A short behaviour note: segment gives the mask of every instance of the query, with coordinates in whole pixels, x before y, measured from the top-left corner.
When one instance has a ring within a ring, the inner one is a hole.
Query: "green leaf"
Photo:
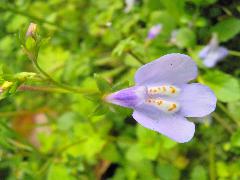
[[[153,25],[161,23],[163,27],[163,31],[161,32],[161,36],[165,37],[167,40],[171,34],[172,31],[175,27],[176,29],[176,21],[172,15],[172,14],[167,11],[156,11],[152,13],[151,14],[151,18],[150,16],[152,24]]]
[[[129,81],[126,80],[126,81],[119,82],[114,85],[113,87],[113,91],[117,91],[127,87],[129,87]]]
[[[239,149],[240,145],[240,131],[239,130],[233,134],[231,138],[231,145],[234,147],[238,147]]]
[[[117,162],[121,160],[121,157],[119,151],[118,151],[116,146],[113,144],[109,144],[111,143],[107,144],[106,145],[103,149],[101,155],[104,159],[114,162]]]
[[[180,173],[178,169],[171,165],[165,164],[159,164],[157,167],[157,175],[158,175],[160,179],[165,180],[178,180],[180,176]]]
[[[214,71],[209,71],[205,74],[202,76],[203,82],[204,83],[210,87],[212,89],[219,100],[225,102],[229,102],[236,101],[240,99],[240,88],[239,83],[237,79],[230,75],[217,70],[212,70]]]
[[[97,116],[105,114],[107,112],[108,112],[109,109],[107,105],[100,103],[102,104],[97,105],[97,106],[94,111],[92,115],[93,116]]]
[[[181,48],[188,48],[193,47],[196,43],[196,37],[195,32],[188,28],[181,28],[178,32],[176,38],[176,45]]]
[[[99,75],[98,74],[94,74],[94,77],[96,81],[98,88],[102,93],[111,92],[111,88],[112,89],[110,85],[107,80],[106,80]]]
[[[177,20],[179,20],[179,19],[183,13],[184,11],[185,0],[170,0],[172,1],[166,0],[161,0],[161,2],[165,7],[168,12]]]
[[[236,102],[232,102],[228,104],[228,109],[229,111],[235,118],[240,120],[240,101],[234,101]]]
[[[207,180],[207,173],[204,167],[200,165],[196,166],[195,166],[191,173],[191,180]]]
[[[226,179],[224,178],[228,179],[230,175],[229,170],[229,166],[224,162],[218,162],[217,161],[216,166],[217,173],[221,180],[221,178],[222,178]]]
[[[34,50],[35,46],[36,46],[36,42],[35,41],[32,37],[28,37],[26,41],[26,48],[30,51]]]
[[[127,160],[131,161],[132,162],[138,162],[144,159],[143,154],[143,152],[139,144],[133,144],[133,146],[132,144],[128,150],[127,149],[126,156]]]
[[[70,130],[73,126],[75,122],[75,121],[77,118],[76,114],[73,112],[67,112],[65,113],[61,116],[59,117],[57,121],[57,125],[60,130]]]
[[[229,18],[227,19],[222,21],[218,23],[213,27],[212,27],[211,31],[217,33],[220,41],[223,42],[227,41],[232,38],[240,32],[240,19],[234,18]]]
[[[69,175],[67,167],[63,166],[65,165],[57,164],[52,164],[48,172],[47,179],[48,180],[73,180],[73,178]]]
[[[123,53],[128,51],[132,49],[137,46],[137,43],[130,37],[128,38],[123,40],[119,42],[112,52],[112,55],[115,56],[121,56]]]

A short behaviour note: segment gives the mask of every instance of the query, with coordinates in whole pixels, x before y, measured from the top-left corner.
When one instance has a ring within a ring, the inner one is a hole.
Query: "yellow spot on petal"
[[[173,95],[176,91],[176,89],[174,87],[170,86],[171,92]]]
[[[167,91],[166,90],[166,87],[164,86],[162,86],[163,92]]]
[[[169,107],[168,111],[174,111],[172,110],[176,109],[177,105],[176,104],[172,104],[170,108]]]
[[[162,104],[162,103],[161,99],[160,101],[157,102],[159,106],[160,105]]]

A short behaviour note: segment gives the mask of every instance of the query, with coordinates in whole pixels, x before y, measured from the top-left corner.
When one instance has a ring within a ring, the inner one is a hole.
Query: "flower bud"
[[[1,89],[3,90],[7,89],[13,85],[13,82],[7,81],[6,81],[2,84]]]
[[[33,23],[30,23],[30,24],[26,33],[26,37],[33,37],[36,33],[37,28],[37,24]]]

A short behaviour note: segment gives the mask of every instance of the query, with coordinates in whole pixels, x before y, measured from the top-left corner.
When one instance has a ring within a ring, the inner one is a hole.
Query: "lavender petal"
[[[189,56],[181,54],[175,53],[171,54],[170,54],[160,57],[160,58],[145,65],[138,69],[138,70],[135,75],[135,80],[137,85],[154,85],[159,84],[159,82],[165,83],[168,84],[182,84],[186,83],[191,80],[196,78],[197,74],[197,67],[195,63]]]
[[[205,46],[201,51],[200,51],[198,55],[200,57],[198,58],[205,59],[206,58],[208,54],[211,49],[210,45]]]
[[[150,129],[158,132],[180,143],[182,143],[187,142],[191,140],[193,136],[195,131],[195,127],[194,123],[187,121],[187,119],[179,115],[163,115],[165,114],[158,115],[154,118],[149,117],[148,115],[140,111],[136,110],[135,110],[133,114],[133,118],[139,123],[143,126]]]
[[[178,100],[181,106],[180,110],[180,114],[186,117],[202,117],[207,115],[214,111],[216,107],[216,103],[217,101],[216,97],[212,91],[211,90],[211,89],[206,86],[202,85],[198,83],[194,83],[190,84],[187,84],[183,86],[182,85],[180,96],[179,94]]]
[[[205,66],[210,68],[215,66],[218,62],[224,59],[228,54],[228,50],[226,48],[222,47],[219,47],[215,49],[211,51],[210,51],[204,59],[203,62]]]
[[[147,38],[150,39],[154,39],[159,33],[160,35],[160,33],[162,29],[162,25],[160,24],[158,24],[150,28],[150,30],[149,30]]]
[[[122,106],[124,107],[128,107],[132,108],[139,104],[141,104],[145,99],[145,95],[146,91],[145,87],[139,86],[135,86],[133,87],[127,88],[116,92],[111,94],[107,95],[105,99],[107,102]]]

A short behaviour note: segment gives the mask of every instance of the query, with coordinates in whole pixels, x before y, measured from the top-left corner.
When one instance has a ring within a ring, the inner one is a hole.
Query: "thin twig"
[[[236,118],[232,116],[222,103],[218,102],[217,105],[228,117],[236,123],[238,127],[240,127],[240,123]]]
[[[54,87],[38,86],[20,85],[22,86],[19,86],[18,90],[21,91],[38,91],[53,92],[64,93],[68,93],[70,92],[64,89]]]
[[[143,60],[138,57],[135,53],[130,50],[129,52],[128,50],[128,54],[129,54],[137,60],[140,64],[144,65],[145,63]]]
[[[82,94],[91,94],[96,93],[96,91],[92,89],[76,88],[72,87],[68,85],[63,84],[56,81],[46,72],[40,67],[37,61],[37,55],[36,55],[32,57],[30,56],[28,56],[36,70],[50,82],[54,85],[61,88],[66,90],[69,91]]]
[[[209,170],[210,180],[216,180],[216,173],[215,158],[215,145],[211,143],[209,146]]]
[[[214,119],[220,123],[226,130],[228,132],[229,132],[231,135],[234,131],[231,126],[228,125],[225,120],[220,117],[217,113],[213,113],[212,115]]]

